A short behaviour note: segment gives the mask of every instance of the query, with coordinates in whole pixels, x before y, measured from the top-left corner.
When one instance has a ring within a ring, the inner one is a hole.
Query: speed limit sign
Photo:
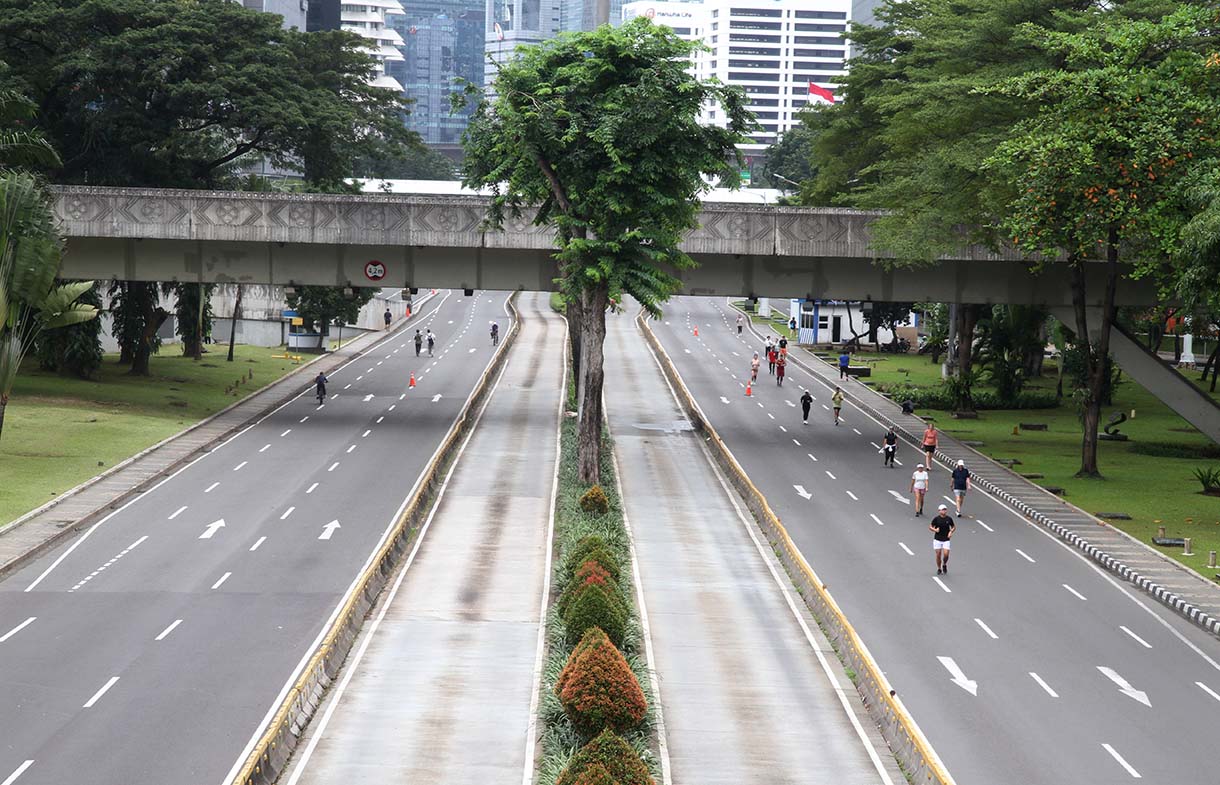
[[[385,265],[381,261],[373,260],[366,264],[364,270],[366,277],[371,281],[380,281],[385,277],[386,273]]]

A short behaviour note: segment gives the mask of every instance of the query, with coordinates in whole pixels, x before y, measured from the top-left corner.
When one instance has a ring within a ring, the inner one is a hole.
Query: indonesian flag
[[[832,90],[816,85],[813,81],[808,81],[808,95],[820,97],[831,104],[835,104],[835,96]]]

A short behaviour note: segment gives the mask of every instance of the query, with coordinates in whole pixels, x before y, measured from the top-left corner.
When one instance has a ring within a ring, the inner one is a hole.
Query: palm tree
[[[26,126],[34,116],[36,105],[24,96],[12,90],[0,88],[0,170],[19,167],[38,168],[58,165],[59,157],[50,143],[35,129]]]
[[[41,331],[80,323],[98,317],[97,308],[76,301],[94,285],[92,281],[57,285],[55,279],[61,260],[62,244],[49,206],[35,178],[27,173],[0,170],[0,434],[3,428],[4,414],[14,382],[22,361]]]

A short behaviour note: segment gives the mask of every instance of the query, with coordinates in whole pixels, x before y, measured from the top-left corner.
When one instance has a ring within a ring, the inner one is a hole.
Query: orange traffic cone
[[[413,389],[416,387],[416,383],[413,371],[410,376],[409,385],[409,389]]]
[[[694,333],[693,333],[695,337],[698,337],[699,333],[697,326],[695,326],[694,331]]]
[[[750,382],[747,382],[746,387],[745,394],[748,398],[752,396],[752,387]]]

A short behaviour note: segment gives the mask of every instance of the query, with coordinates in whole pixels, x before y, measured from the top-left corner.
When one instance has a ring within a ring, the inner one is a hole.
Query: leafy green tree
[[[1022,390],[1031,377],[1032,354],[1041,357],[1045,343],[1043,331],[1048,315],[1044,308],[1018,305],[997,305],[992,307],[989,314],[979,322],[979,362],[986,370],[987,377],[995,389],[1000,403],[1005,406],[1014,406]]]
[[[23,167],[39,168],[57,165],[60,160],[53,147],[38,130],[30,127],[36,113],[36,105],[25,96],[7,86],[11,78],[7,74],[7,68],[0,61],[0,169]]]
[[[166,187],[214,187],[232,185],[240,167],[261,157],[278,166],[303,169],[308,180],[321,182],[351,175],[356,158],[373,150],[409,142],[419,138],[404,127],[402,98],[368,83],[376,66],[357,35],[340,31],[312,33],[281,29],[279,17],[223,0],[0,0],[0,61],[8,62],[13,85],[39,106],[38,127],[61,153],[63,163],[47,171],[57,182]]]
[[[454,163],[445,155],[430,147],[421,144],[417,146],[401,146],[381,154],[363,157],[356,162],[355,174],[360,177],[386,179],[429,180],[453,180],[456,176]]]
[[[1216,20],[1214,7],[1187,4],[1155,21],[1133,20],[1105,12],[1079,34],[1029,29],[1030,40],[1061,62],[1060,67],[1006,80],[985,93],[1010,95],[1040,107],[1037,115],[1021,123],[989,160],[989,171],[1014,185],[1001,225],[1010,233],[1012,243],[1037,256],[1041,264],[1067,264],[1070,272],[1075,321],[1075,344],[1081,352],[1088,382],[1081,390],[1083,437],[1079,477],[1098,477],[1097,438],[1104,389],[1110,377],[1109,341],[1121,255],[1138,276],[1166,272],[1166,262],[1179,252],[1187,187],[1199,166],[1212,166],[1220,157],[1220,81],[1207,62],[1206,45]],[[1098,256],[1104,257],[1105,283],[1100,292],[1087,289],[1085,269]],[[1091,322],[1088,306],[1100,302],[1100,318]]]
[[[556,227],[560,285],[579,336],[579,478],[586,483],[598,483],[602,426],[603,347],[606,309],[625,295],[634,296],[653,316],[680,284],[671,271],[694,264],[677,246],[685,231],[696,225],[699,194],[706,190],[705,176],[719,176],[727,183],[736,183],[742,160],[735,147],[752,125],[741,91],[713,82],[700,82],[688,71],[689,55],[699,45],[682,41],[671,30],[640,18],[615,29],[606,25],[591,32],[566,35],[518,51],[516,58],[500,66],[492,88],[497,98],[479,102],[465,136],[465,183],[493,192],[487,223],[499,227],[506,214],[535,206],[535,222]],[[718,105],[727,121],[725,127],[700,125],[697,118],[703,105]]]
[[[77,302],[94,284],[90,282],[56,285],[55,277],[60,265],[62,245],[50,207],[34,178],[27,173],[0,172],[0,432],[15,379],[26,353],[33,347],[42,331],[78,324],[96,318],[97,308]]]
[[[202,359],[203,345],[211,336],[213,324],[213,313],[211,303],[211,295],[215,288],[215,284],[179,283],[173,286],[176,297],[176,331],[182,340],[183,355],[197,359]],[[200,312],[201,296],[204,307]]]
[[[761,172],[755,177],[762,187],[771,187],[786,191],[791,190],[794,182],[798,184],[813,177],[814,171],[811,159],[813,142],[815,137],[814,127],[810,124],[803,123],[792,128],[766,149]]]
[[[302,318],[306,328],[316,330],[325,336],[329,335],[331,326],[354,323],[357,319],[360,309],[373,299],[376,290],[367,288],[354,288],[347,290],[341,287],[317,286],[299,286],[294,293],[287,296],[287,303],[290,308],[295,309]]]
[[[898,347],[898,338],[897,327],[910,323],[910,316],[915,304],[908,302],[876,302],[871,304],[871,308],[864,311],[864,317],[869,329],[870,339],[877,344],[877,331],[883,329],[888,330],[892,332],[891,346]]]
[[[86,379],[91,379],[103,363],[103,353],[100,339],[102,328],[101,319],[91,319],[84,322],[44,332],[38,337],[37,352],[40,366],[45,370],[58,372],[62,375]],[[98,289],[94,286],[77,299],[77,303],[93,307],[100,312],[102,303]]]

